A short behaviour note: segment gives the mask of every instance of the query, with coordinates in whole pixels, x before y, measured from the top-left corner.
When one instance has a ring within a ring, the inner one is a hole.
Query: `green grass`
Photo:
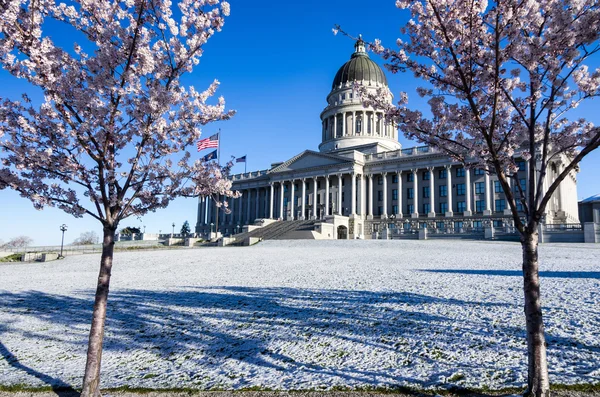
[[[21,260],[22,254],[18,253],[17,254],[13,254],[2,258],[0,258],[0,262],[20,262]]]
[[[257,386],[252,386],[245,388],[234,390],[235,393],[246,392],[276,392],[300,394],[311,392],[320,392],[324,393],[333,392],[364,392],[384,394],[400,394],[420,396],[431,396],[436,394],[444,396],[463,396],[476,394],[499,395],[523,393],[523,389],[517,388],[492,389],[484,388],[475,389],[471,388],[433,389],[423,389],[408,387],[364,387],[352,388],[344,386],[333,386],[330,390],[316,389],[288,390],[280,390]],[[102,393],[125,392],[138,394],[159,393],[181,393],[192,395],[206,392],[223,391],[233,391],[217,387],[208,389],[178,388],[147,388],[123,386],[116,388],[103,388]],[[76,391],[67,387],[59,388],[53,388],[48,386],[40,387],[33,387],[21,384],[14,385],[0,385],[0,392],[24,392],[35,393],[59,391]],[[600,392],[600,383],[596,384],[576,384],[572,385],[554,384],[550,386],[552,391],[589,393],[594,395]],[[148,374],[143,378],[150,378],[158,375]]]

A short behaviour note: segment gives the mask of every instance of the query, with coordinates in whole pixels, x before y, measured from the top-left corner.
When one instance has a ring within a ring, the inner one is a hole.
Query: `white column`
[[[483,214],[484,215],[491,215],[492,211],[491,210],[491,195],[492,195],[490,191],[490,180],[488,172],[486,170],[484,178],[484,184],[485,202],[486,208]]]
[[[247,201],[246,216],[246,220],[248,224],[250,224],[251,214],[251,192],[249,188],[247,191]]]
[[[285,219],[284,212],[284,183],[282,180],[280,183],[280,194],[279,213],[279,218],[283,220]]]
[[[356,135],[356,111],[353,111],[352,114],[352,135]]]
[[[365,136],[367,131],[368,123],[366,117],[366,111],[364,110],[362,111],[361,126],[361,136]]]
[[[198,226],[202,226],[204,223],[204,197],[202,196],[199,197],[198,210]]]
[[[221,226],[225,225],[226,221],[227,215],[223,209],[222,213]],[[223,196],[222,202],[224,205],[225,200],[225,196]],[[224,210],[224,206],[220,208],[223,208]]]
[[[398,201],[397,199],[398,206],[397,219],[402,218],[403,216],[403,210],[402,206],[403,204],[402,195],[403,193],[402,188],[403,190],[402,183],[403,185],[402,176],[402,171],[398,171],[397,175],[398,181]]]
[[[436,213],[435,212],[435,184],[434,167],[429,167],[428,170],[429,170],[430,178],[430,211],[428,215],[428,217],[435,217]]]
[[[291,192],[289,204],[290,210],[290,220],[294,220],[295,218],[295,185],[294,180],[290,180],[291,186]]]
[[[351,175],[352,180],[351,183],[351,216],[355,216],[356,214],[356,176],[353,172]]]
[[[330,215],[329,210],[329,202],[330,186],[329,177],[327,174],[325,177],[325,216],[326,216]]]
[[[242,199],[243,195],[239,197],[238,197],[236,201],[237,201],[237,205],[236,203],[238,215],[237,216],[237,224],[243,225],[242,218]]]
[[[445,165],[446,170],[447,186],[447,211],[445,214],[446,217],[452,217],[453,215],[453,208],[452,203],[453,205],[452,196],[452,167],[451,165],[447,165],[446,167]]]
[[[471,197],[471,186],[470,175],[471,171],[470,169],[465,167],[465,181],[466,211],[464,211],[463,215],[466,216],[471,216],[472,214]]]
[[[346,136],[346,113],[344,112],[342,112],[342,136]]]
[[[256,196],[255,211],[255,215],[254,219],[258,219],[260,217],[259,212],[260,191],[260,188],[256,188]]]
[[[368,208],[368,219],[373,219],[373,174],[369,174],[368,176],[369,180],[368,187],[368,199],[369,203]]]
[[[301,201],[302,199],[301,208],[301,215],[300,219],[303,220],[305,219],[305,214],[306,214],[305,210],[306,196],[306,182],[304,178],[302,180],[302,196]]]
[[[232,198],[231,200],[230,198],[230,204],[229,208],[231,212],[230,211],[229,218],[229,224],[233,225],[234,220],[234,216],[235,212],[234,212],[236,200]]]
[[[338,191],[337,208],[338,214],[342,215],[343,213],[342,196],[343,186],[342,179],[342,175],[338,173]]]
[[[333,138],[336,138],[337,136],[337,114],[334,114],[333,130]]]
[[[312,214],[312,219],[317,219],[317,209],[318,211],[317,202],[318,193],[317,188],[317,177],[313,177],[313,195]]]
[[[274,209],[274,185],[272,182],[270,185],[270,202],[269,217],[270,219],[274,219],[274,213],[273,215]]]
[[[411,216],[416,219],[419,215],[419,211],[418,206],[419,202],[418,197],[419,193],[418,188],[418,176],[417,169],[413,169],[412,171],[413,175],[413,184],[414,200],[413,198],[414,211],[412,215]]]
[[[384,218],[384,219],[388,217],[387,208],[387,173],[383,172],[385,173],[382,173],[383,183],[383,207],[382,218]]]
[[[360,211],[361,219],[365,219],[366,207],[366,184],[364,174],[361,174],[360,179]]]

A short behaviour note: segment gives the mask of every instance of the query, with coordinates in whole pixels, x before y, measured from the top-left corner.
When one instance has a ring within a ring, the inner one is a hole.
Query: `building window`
[[[480,168],[476,168],[474,171],[474,175],[484,175],[485,173],[484,169]]]
[[[407,213],[409,214],[413,214],[414,212],[414,205],[412,204],[408,204],[407,207]]]
[[[321,181],[317,181],[317,189],[320,189],[321,187]]]
[[[461,167],[456,169],[456,177],[464,177],[465,175],[465,168],[463,167]]]
[[[474,221],[473,224],[473,228],[476,229],[482,229],[483,227],[483,222],[481,221]]]
[[[506,207],[506,203],[505,199],[499,199],[495,200],[495,210],[498,212],[504,211]]]
[[[378,191],[378,201],[383,201],[383,191]]]
[[[462,229],[463,227],[463,221],[455,221],[454,224],[454,228],[457,229]]]
[[[445,228],[445,223],[442,221],[437,221],[436,224],[436,228],[442,230],[446,229]]]
[[[442,197],[447,197],[447,185],[440,185],[439,188],[439,196]]]
[[[516,164],[518,168],[518,171],[525,171],[526,169],[526,162],[522,160],[519,161],[518,160]]]
[[[485,183],[483,182],[476,182],[475,185],[475,193],[478,194],[483,194],[485,191]]]
[[[457,211],[460,212],[465,212],[466,210],[466,205],[465,201],[458,201],[457,204]]]
[[[517,200],[516,203],[516,207],[517,211],[522,212],[524,209],[522,202],[519,200]]]
[[[423,198],[430,198],[430,188],[429,186],[425,186],[424,188],[423,186]]]
[[[494,220],[493,223],[493,227],[503,227],[503,221],[499,220]]]
[[[342,202],[346,201],[345,200],[345,194],[346,193],[342,192]]]
[[[393,205],[392,208],[392,212],[393,214],[397,214],[398,212],[398,205]]]
[[[502,193],[503,191],[500,181],[494,181],[494,187],[495,193]]]
[[[398,183],[398,174],[393,174],[392,177],[392,183]]]
[[[380,217],[383,213],[383,208],[382,206],[378,206],[378,214]]]
[[[379,175],[381,176],[378,176],[378,185],[383,185],[383,176]]]
[[[459,183],[461,184],[456,184],[457,194],[458,196],[462,196],[465,195],[465,184],[463,183]]]
[[[448,203],[444,202],[440,202],[442,203],[439,203],[439,210],[441,214],[446,214],[444,213],[448,212]]]
[[[407,188],[407,198],[409,199],[413,199],[414,197],[414,188]]]
[[[428,203],[423,203],[423,213],[427,214],[431,212],[430,209],[430,204]]]
[[[362,116],[360,115],[358,115],[356,119],[356,134],[360,134],[362,131]]]
[[[484,211],[485,207],[485,201],[483,200],[477,200],[475,203],[475,210],[480,213]]]
[[[393,189],[392,192],[392,200],[397,200],[398,198],[398,189]]]
[[[423,180],[430,180],[430,172],[428,171],[424,171],[423,174]]]
[[[439,179],[446,179],[447,177],[447,170],[444,168],[439,170],[438,175]]]
[[[407,174],[407,182],[413,182],[414,180],[414,174],[411,172]]]
[[[526,179],[524,178],[520,179],[519,178],[519,183],[523,192],[527,191],[526,190]]]

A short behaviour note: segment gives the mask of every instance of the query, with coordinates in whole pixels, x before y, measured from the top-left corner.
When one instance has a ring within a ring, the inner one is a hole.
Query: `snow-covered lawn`
[[[214,248],[168,251],[118,252],[115,257],[104,351],[102,387],[124,386],[159,388],[239,389],[255,386],[274,389],[316,389],[340,386],[352,388],[390,386],[442,387],[449,384],[496,388],[523,385],[527,371],[519,245],[510,242],[424,241],[291,241],[265,242],[249,248]],[[78,387],[81,382],[99,255],[82,255],[44,264],[0,264],[0,385],[21,384],[35,386],[68,384]],[[542,289],[552,383],[600,383],[600,245],[541,245]]]

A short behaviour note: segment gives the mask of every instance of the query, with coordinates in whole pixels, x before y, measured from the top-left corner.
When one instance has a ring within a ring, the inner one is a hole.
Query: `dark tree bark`
[[[538,252],[538,235],[537,228],[533,228],[534,232],[527,232],[522,235],[521,240],[523,256],[524,297],[525,299],[524,308],[526,320],[526,324],[528,355],[528,388],[524,394],[525,396],[546,397],[550,395],[546,350],[546,345],[540,293]]]
[[[112,267],[116,226],[110,226],[104,225],[103,247],[93,312],[91,327],[90,331],[86,365],[81,396],[84,397],[100,397],[100,373],[104,332],[108,294]]]

